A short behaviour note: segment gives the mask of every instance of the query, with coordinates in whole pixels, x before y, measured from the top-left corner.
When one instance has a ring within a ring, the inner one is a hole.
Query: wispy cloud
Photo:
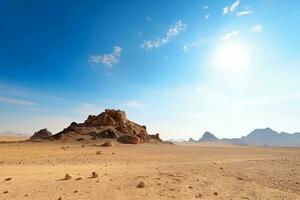
[[[205,43],[209,41],[210,41],[214,40],[212,39],[203,38],[197,41],[192,42],[184,44],[183,47],[183,49],[184,53],[188,53],[190,51],[194,48],[196,48],[200,46],[200,45]]]
[[[20,99],[13,98],[3,97],[2,97],[0,95],[0,103],[10,104],[14,105],[25,106],[34,106],[37,104],[35,103],[34,102]]]
[[[234,37],[238,36],[239,34],[239,32],[235,30],[234,30],[230,32],[229,32],[222,36],[220,38],[221,41],[224,41],[232,39]]]
[[[173,26],[172,25],[163,37],[162,37],[151,40],[147,40],[142,43],[141,48],[149,50],[150,49],[159,48],[174,39],[177,35],[183,31],[185,31],[187,27],[187,25],[180,20],[178,20]]]
[[[237,16],[240,17],[238,16],[243,16],[252,14],[254,12],[251,10],[247,10],[239,12],[235,15]]]
[[[87,116],[91,114],[97,114],[101,113],[104,109],[103,107],[95,104],[87,103],[82,103],[80,104],[72,110],[77,114],[79,114],[81,116]]]
[[[151,17],[147,16],[145,19],[148,21],[151,21]]]
[[[202,9],[205,9],[203,10],[210,8],[207,6],[203,6]]]
[[[240,2],[239,0],[237,1],[235,1],[231,6],[227,6],[223,8],[223,15],[225,15],[231,12],[235,12],[233,11],[239,6]]]
[[[140,102],[136,101],[131,100],[133,101],[129,101],[125,103],[126,108],[127,107],[134,108],[141,108],[145,106],[146,105]]]
[[[197,45],[197,43],[195,42],[191,43],[189,43],[184,45],[183,47],[183,51],[186,53],[190,51],[191,49],[196,47]]]
[[[263,28],[261,25],[254,25],[251,29],[252,32],[261,32]]]
[[[97,55],[90,55],[89,58],[88,62],[95,63],[99,64],[100,63],[104,64],[106,67],[110,68],[115,64],[119,63],[120,55],[121,57],[122,48],[118,46],[114,46],[114,48],[113,52],[109,54]]]
[[[205,17],[205,19],[209,19],[210,15],[211,14],[207,14]]]

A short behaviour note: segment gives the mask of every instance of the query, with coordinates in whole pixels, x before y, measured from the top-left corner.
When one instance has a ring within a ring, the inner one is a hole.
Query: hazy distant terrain
[[[197,141],[191,138],[190,137],[189,142],[207,142],[216,141],[223,142],[235,145],[240,145],[259,146],[263,146],[284,147],[300,147],[300,133],[296,133],[292,134],[283,132],[279,133],[269,128],[264,128],[266,129],[256,129],[246,136],[241,138],[226,139],[219,139],[212,134],[208,132],[204,133],[202,137]]]

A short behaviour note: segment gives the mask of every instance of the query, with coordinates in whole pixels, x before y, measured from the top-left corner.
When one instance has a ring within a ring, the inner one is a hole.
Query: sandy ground
[[[53,200],[60,199],[64,200],[71,199],[117,200],[130,199],[213,199],[239,199],[300,200],[300,148],[267,148],[239,147],[216,145],[185,145],[157,145],[153,144],[133,145],[115,145],[111,147],[97,147],[92,144],[101,143],[96,141],[82,146],[84,142],[80,143],[56,143],[52,142],[18,143],[0,143],[0,199],[36,199],[43,200],[49,199]],[[145,188],[136,187],[140,181],[145,182]],[[73,177],[69,180],[64,180],[66,172]],[[100,176],[91,179],[92,172],[96,172]],[[95,153],[101,151],[100,156]]]

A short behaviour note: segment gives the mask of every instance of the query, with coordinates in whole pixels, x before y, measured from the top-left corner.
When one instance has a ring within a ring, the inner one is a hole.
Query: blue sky
[[[296,1],[271,0],[209,1],[194,0],[186,1],[75,1],[12,1],[0,1],[0,121],[0,131],[8,130],[29,133],[45,127],[56,133],[73,121],[82,121],[90,114],[98,114],[106,108],[119,108],[125,110],[129,118],[147,126],[150,133],[160,132],[163,138],[199,138],[204,131],[210,131],[221,137],[238,137],[246,134],[255,128],[271,127],[279,131],[300,132],[300,81],[299,77],[300,73],[300,3]]]

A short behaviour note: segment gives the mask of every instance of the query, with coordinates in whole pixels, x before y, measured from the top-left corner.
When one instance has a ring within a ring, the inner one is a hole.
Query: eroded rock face
[[[33,134],[33,136],[31,136],[30,140],[40,140],[48,138],[52,136],[52,133],[46,129],[42,129],[38,131]]]
[[[140,142],[140,141],[139,137],[133,135],[125,134],[117,138],[118,142],[119,142],[127,144],[139,144]]]
[[[136,144],[146,142],[162,142],[158,134],[154,135],[150,135],[147,133],[146,126],[138,124],[127,119],[124,111],[111,109],[107,109],[98,115],[91,115],[82,123],[78,123],[72,122],[70,126],[66,128],[62,131],[54,135],[52,138],[57,139],[68,140],[74,137],[90,137],[94,139],[100,138],[104,138],[117,139],[121,142],[124,143]]]

